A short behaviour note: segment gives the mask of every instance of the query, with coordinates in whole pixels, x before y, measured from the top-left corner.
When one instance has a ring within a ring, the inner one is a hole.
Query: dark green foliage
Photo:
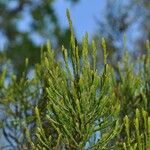
[[[26,59],[24,71],[21,78],[17,80],[17,77],[12,74],[10,75],[5,68],[0,75],[0,94],[1,128],[3,132],[3,137],[1,138],[6,140],[0,149],[18,149],[59,150],[107,150],[119,149],[132,150],[142,150],[149,149],[149,133],[150,125],[149,121],[150,111],[149,107],[150,103],[150,68],[150,46],[148,41],[147,46],[148,51],[147,55],[141,57],[135,62],[131,62],[131,58],[126,51],[123,59],[119,63],[117,67],[118,72],[116,73],[113,67],[107,63],[107,47],[104,39],[102,39],[103,55],[103,66],[99,71],[97,68],[97,49],[93,39],[91,46],[89,46],[87,33],[83,38],[81,47],[77,43],[76,45],[71,19],[67,10],[67,16],[69,21],[71,33],[70,38],[70,48],[66,49],[64,45],[62,48],[60,60],[56,59],[56,52],[52,48],[49,42],[47,44],[47,51],[42,47],[41,58],[41,62],[36,64],[35,73],[32,79],[27,78],[27,73],[28,59]]]

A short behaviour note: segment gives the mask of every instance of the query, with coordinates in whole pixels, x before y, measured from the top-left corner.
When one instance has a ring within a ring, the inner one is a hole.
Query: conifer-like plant
[[[149,116],[150,108],[150,68],[150,44],[147,42],[148,53],[131,64],[129,56],[126,52],[123,59],[117,67],[117,73],[113,70],[115,70],[107,60],[107,49],[104,38],[102,39],[103,55],[103,64],[101,69],[98,65],[98,61],[97,56],[98,50],[93,39],[91,45],[88,41],[88,34],[85,35],[80,46],[76,42],[71,19],[70,18],[69,11],[67,9],[67,15],[70,27],[70,49],[66,49],[63,45],[59,61],[54,50],[52,48],[50,42],[47,42],[46,50],[42,47],[41,58],[41,62],[35,66],[35,73],[31,79],[28,78],[27,73],[28,59],[26,59],[25,66],[25,70],[20,79],[19,79],[12,73],[10,74],[5,68],[0,75],[0,127],[3,137],[0,137],[0,142],[5,139],[4,146],[0,145],[0,149],[22,150],[26,149],[37,150],[124,150],[150,150],[150,120]]]
[[[136,109],[136,112],[134,122],[134,128],[135,129],[131,128],[131,123],[128,117],[129,116],[125,116],[124,120],[126,133],[126,140],[124,144],[123,142],[123,146],[124,150],[149,150],[150,148],[150,116],[148,116],[148,114],[143,108],[140,112],[139,109]]]
[[[117,135],[119,127],[119,123],[117,117],[119,109],[119,105],[116,105],[116,101],[113,97],[113,91],[111,87],[111,82],[110,73],[111,69],[106,60],[106,47],[104,38],[102,42],[104,50],[104,66],[103,70],[101,74],[97,72],[96,65],[96,48],[93,40],[92,45],[92,54],[89,54],[88,45],[88,38],[87,34],[83,37],[81,54],[79,56],[79,50],[77,45],[75,45],[75,39],[71,21],[68,10],[67,15],[69,21],[71,32],[71,39],[70,58],[68,51],[62,46],[63,61],[56,61],[54,53],[49,42],[47,46],[48,51],[44,53],[42,65],[45,69],[45,73],[49,76],[47,81],[48,85],[46,89],[47,93],[46,108],[46,118],[48,122],[52,125],[57,132],[57,136],[58,140],[56,146],[58,150],[62,147],[69,150],[88,149],[105,149],[109,147],[112,139]],[[41,146],[47,149],[51,149],[51,134],[47,139],[43,128],[39,129],[42,126],[39,120],[38,135],[38,139],[40,139]],[[89,55],[93,56],[92,57],[91,63],[89,59]],[[38,108],[36,108],[36,114],[39,114]],[[40,121],[40,115],[37,115],[39,119]],[[51,128],[48,125],[47,128]]]

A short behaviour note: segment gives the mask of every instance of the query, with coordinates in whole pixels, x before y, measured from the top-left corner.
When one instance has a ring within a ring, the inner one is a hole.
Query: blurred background
[[[11,66],[10,68],[14,70],[18,77],[20,76],[23,69],[25,58],[28,57],[29,59],[29,70],[33,69],[35,63],[39,62],[40,58],[40,52],[41,46],[48,40],[50,40],[53,46],[58,52],[62,44],[68,49],[69,43],[69,33],[68,24],[66,16],[66,8],[69,8],[74,27],[77,40],[80,45],[83,35],[87,32],[89,33],[89,42],[93,37],[99,46],[102,36],[106,39],[108,50],[110,63],[112,63],[115,68],[116,63],[121,57],[124,50],[123,46],[124,40],[123,40],[126,35],[126,46],[130,53],[135,58],[142,53],[145,53],[145,41],[150,38],[150,0],[91,0],[93,1],[85,0],[0,0],[0,62],[1,70],[8,62]]]

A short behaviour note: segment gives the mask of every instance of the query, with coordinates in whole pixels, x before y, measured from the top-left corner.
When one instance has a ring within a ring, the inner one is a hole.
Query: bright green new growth
[[[134,134],[130,131],[134,129],[132,128],[130,128],[130,122],[128,116],[126,116],[124,120],[125,124],[126,134],[126,143],[123,144],[124,150],[149,150],[150,148],[150,117],[149,117],[147,112],[143,109],[142,109],[140,113],[139,109],[136,109],[136,116],[134,120],[134,128],[135,132]],[[130,134],[131,132],[131,136]]]
[[[113,95],[112,90],[110,87],[111,81],[109,71],[112,69],[108,67],[110,66],[105,66],[104,70],[102,75],[99,75],[96,69],[96,49],[93,41],[93,52],[94,56],[92,62],[94,62],[92,66],[89,61],[88,40],[87,34],[84,38],[83,36],[83,41],[82,45],[83,49],[80,58],[78,47],[75,46],[75,40],[69,13],[67,12],[68,19],[70,23],[71,35],[71,55],[68,59],[68,53],[66,49],[62,47],[63,56],[64,60],[64,67],[62,66],[62,62],[56,61],[54,53],[48,42],[48,52],[44,53],[43,59],[42,66],[45,66],[48,77],[48,87],[46,88],[48,101],[46,107],[47,111],[46,115],[47,119],[52,125],[57,132],[59,144],[55,147],[62,146],[68,149],[105,149],[113,137],[117,134],[118,128],[118,122],[116,117],[118,112],[116,110],[120,107],[115,104],[115,99],[111,96]],[[41,130],[42,131],[38,134],[38,138],[41,143],[43,147],[51,149],[50,144],[47,140],[52,138],[45,139],[45,133]],[[39,134],[43,137],[42,141]],[[95,134],[99,131],[99,135]],[[39,125],[41,127],[40,122]]]
[[[76,44],[71,18],[67,9],[67,15],[70,27],[70,49],[67,49],[62,45],[62,56],[60,60],[56,59],[55,51],[52,48],[50,42],[47,43],[47,50],[42,49],[41,56],[41,63],[36,65],[35,74],[32,79],[27,79],[27,74],[28,58],[25,63],[25,71],[19,81],[17,79],[13,74],[11,76],[5,68],[0,76],[0,111],[4,114],[1,116],[1,127],[4,136],[7,142],[5,147],[0,147],[0,149],[17,149],[60,150],[64,149],[65,150],[107,150],[119,149],[132,150],[141,150],[150,149],[150,120],[149,118],[150,108],[150,45],[147,41],[147,46],[148,52],[146,56],[142,56],[135,62],[131,64],[129,55],[126,52],[123,59],[118,66],[119,72],[116,73],[111,65],[107,60],[107,47],[104,39],[102,39],[102,43],[104,58],[104,64],[100,71],[98,70],[97,63],[97,57],[98,50],[93,39],[91,46],[89,46],[87,33],[83,38],[81,48]],[[6,77],[7,73],[10,81],[8,85],[5,84]]]

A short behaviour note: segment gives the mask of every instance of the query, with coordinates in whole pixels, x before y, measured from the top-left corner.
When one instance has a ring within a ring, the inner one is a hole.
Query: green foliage
[[[150,149],[150,117],[149,117],[147,112],[143,109],[140,111],[137,109],[136,108],[136,113],[135,117],[136,116],[134,120],[134,129],[130,127],[131,123],[127,115],[124,119],[126,132],[126,140],[124,144],[123,143],[124,150],[128,150],[126,149],[133,150],[143,150],[147,149],[146,150]],[[134,135],[133,133],[134,130]]]
[[[88,38],[88,33],[83,38],[81,47],[76,44],[72,23],[68,9],[67,11],[67,15],[70,27],[70,48],[68,49],[62,46],[61,56],[59,60],[57,59],[55,50],[51,46],[50,42],[47,43],[47,48],[43,47],[41,51],[41,61],[36,67],[33,77],[29,78],[27,74],[28,59],[26,59],[24,71],[21,78],[19,80],[13,73],[9,74],[8,68],[3,70],[0,76],[0,105],[1,119],[0,126],[5,140],[4,144],[0,148],[3,149],[15,149],[20,150],[24,149],[53,150],[107,150],[119,149],[132,150],[142,150],[149,149],[150,144],[149,134],[150,124],[149,120],[150,90],[150,45],[147,41],[147,47],[148,51],[147,55],[140,57],[136,62],[132,62],[127,52],[126,52],[122,61],[120,61],[117,67],[118,72],[115,72],[114,67],[107,63],[107,49],[105,40],[102,38],[103,56],[103,67],[99,70],[97,66],[98,62],[97,55],[98,51],[94,39],[89,47]]]

